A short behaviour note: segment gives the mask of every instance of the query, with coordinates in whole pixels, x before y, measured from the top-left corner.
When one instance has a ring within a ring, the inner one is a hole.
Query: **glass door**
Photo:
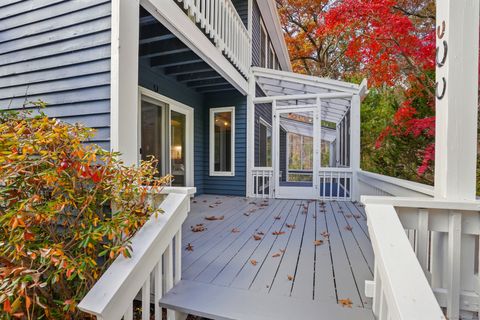
[[[142,89],[140,129],[141,139],[141,147],[140,151],[142,160],[146,160],[153,156],[159,161],[157,167],[159,174],[163,176],[170,173],[173,177],[172,186],[193,186],[193,109],[187,106],[182,105],[148,90]]]
[[[274,124],[275,130],[274,139],[275,157],[274,166],[276,184],[275,191],[276,197],[280,198],[311,199],[317,198],[317,177],[320,155],[320,151],[318,137],[319,126],[316,120],[318,117],[316,108],[282,109],[276,111]]]

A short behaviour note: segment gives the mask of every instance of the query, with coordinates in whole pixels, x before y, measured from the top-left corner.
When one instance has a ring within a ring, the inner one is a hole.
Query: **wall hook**
[[[446,25],[445,21],[442,21],[442,25],[437,27],[437,35],[439,39],[443,39],[443,38],[445,34],[446,29]]]
[[[443,88],[441,93],[439,93],[439,84],[437,81],[436,86],[436,96],[438,100],[442,100],[444,97],[446,93],[447,83],[445,78],[443,77],[442,76]]]
[[[442,67],[445,65],[448,53],[448,45],[447,41],[444,40],[443,42],[444,52],[443,57],[440,61],[438,55],[439,55],[439,51],[440,51],[438,47],[436,49],[436,63],[438,67]]]

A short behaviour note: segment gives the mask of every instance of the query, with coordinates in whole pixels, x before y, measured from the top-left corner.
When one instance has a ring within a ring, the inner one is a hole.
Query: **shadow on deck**
[[[192,200],[191,211],[183,227],[182,281],[173,288],[160,302],[162,306],[203,317],[217,319],[373,319],[370,299],[365,298],[365,280],[373,280],[374,257],[367,230],[366,217],[363,208],[352,202],[329,202],[294,200],[268,200],[215,196],[199,196]],[[192,227],[206,228],[199,232],[192,231]],[[206,217],[217,218],[224,218],[219,220],[207,220]]]

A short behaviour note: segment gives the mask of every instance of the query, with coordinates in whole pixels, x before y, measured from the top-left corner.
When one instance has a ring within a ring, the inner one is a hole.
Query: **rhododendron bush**
[[[93,144],[84,143],[92,137],[93,131],[78,125],[70,125],[43,115],[35,116],[26,112],[8,112],[0,114],[0,314],[2,319],[16,318],[27,319],[80,319],[85,316],[78,311],[77,304],[116,257],[120,255],[127,257],[131,254],[129,244],[133,235],[150,217],[161,212],[158,208],[149,204],[146,184],[157,191],[170,177],[158,178],[154,160],[143,162],[139,167],[128,167],[122,164],[118,154],[105,151]]]

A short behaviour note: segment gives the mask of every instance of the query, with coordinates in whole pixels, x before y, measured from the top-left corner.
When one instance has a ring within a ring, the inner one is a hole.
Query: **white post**
[[[341,143],[340,126],[340,122],[336,127],[336,132],[335,149],[336,155],[335,159],[335,163],[336,163],[335,167],[339,167],[340,165],[340,160],[341,158],[340,153]]]
[[[329,143],[329,166],[331,167],[335,167],[335,155],[336,157],[335,152],[335,146],[333,141]]]
[[[436,135],[435,178],[435,197],[445,199],[472,200],[476,198],[477,125],[478,81],[479,5],[479,0],[437,0],[437,51],[437,71]]]
[[[137,164],[139,155],[138,120],[138,94],[139,16],[139,0],[131,0],[127,1],[117,0],[112,0],[111,73],[111,129],[110,133],[111,143],[111,150],[122,152],[122,160],[128,165]]]
[[[255,165],[255,143],[254,139],[255,133],[255,105],[253,101],[256,95],[256,81],[254,76],[251,71],[249,81],[249,88],[247,98],[247,159],[247,166],[246,189],[246,197],[254,197],[254,184],[252,174],[253,169]]]
[[[358,172],[360,169],[360,145],[361,141],[360,136],[360,109],[361,101],[359,95],[353,95],[351,100],[350,119],[350,128],[346,128],[350,130],[350,166],[353,172],[352,177],[352,201],[360,201],[360,196],[358,190]]]

